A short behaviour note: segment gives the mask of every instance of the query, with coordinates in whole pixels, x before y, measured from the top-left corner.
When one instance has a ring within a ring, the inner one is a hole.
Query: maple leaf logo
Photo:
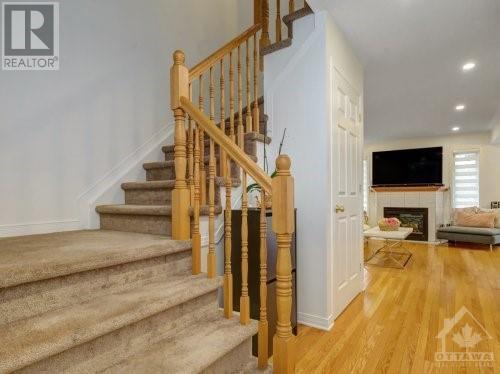
[[[482,339],[481,335],[478,333],[473,331],[472,327],[466,324],[459,333],[454,333],[452,340],[456,343],[462,348],[472,348],[478,344]]]

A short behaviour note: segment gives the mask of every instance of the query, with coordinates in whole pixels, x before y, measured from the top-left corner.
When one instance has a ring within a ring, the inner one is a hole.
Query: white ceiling
[[[326,0],[325,2],[338,25],[345,34],[365,68],[365,113],[366,141],[371,142],[389,139],[429,136],[449,134],[452,125],[459,125],[465,133],[491,130],[494,114],[500,110],[500,0]],[[474,71],[463,73],[461,67],[468,60],[473,60],[478,64]],[[466,111],[458,113],[454,110],[455,104],[466,103]]]

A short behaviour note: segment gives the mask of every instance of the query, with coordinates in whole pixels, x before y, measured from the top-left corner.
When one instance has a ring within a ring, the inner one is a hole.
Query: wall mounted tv
[[[372,157],[372,184],[375,186],[411,186],[434,185],[442,185],[443,181],[443,147],[434,147],[430,148],[410,149],[379,152],[373,152]]]

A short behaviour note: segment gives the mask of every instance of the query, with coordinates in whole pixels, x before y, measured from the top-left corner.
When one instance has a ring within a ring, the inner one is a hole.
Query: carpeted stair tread
[[[171,160],[167,161],[161,161],[144,163],[142,167],[146,170],[159,169],[165,168],[172,167],[176,166],[174,160]]]
[[[288,29],[288,36],[287,38],[269,45],[263,48],[262,48],[260,52],[262,56],[275,52],[288,47],[292,45],[293,37],[293,22],[299,19],[307,16],[313,13],[312,9],[306,4],[303,8],[297,10],[283,17],[283,21]]]
[[[264,135],[256,132],[249,132],[244,135],[244,140],[247,141],[256,141],[261,142],[263,143],[265,139],[266,144],[270,144],[272,138],[268,137],[264,137]],[[162,147],[162,149],[163,153],[168,154],[175,152],[174,151],[174,145],[167,145]],[[205,145],[209,144],[209,138],[205,139]],[[155,164],[153,163],[147,163],[150,164]],[[216,153],[216,157],[218,156]],[[170,162],[173,160],[169,160]]]
[[[208,216],[209,214],[209,205],[204,205],[200,206],[200,216]],[[223,210],[221,205],[215,205],[214,208],[214,214],[216,215],[221,214]],[[191,217],[194,216],[194,208],[190,207],[189,210],[189,214]]]
[[[162,373],[197,373],[202,372],[218,360],[258,332],[257,322],[252,320],[249,325],[243,326],[239,323],[238,315],[229,320],[221,316],[214,319],[209,319],[196,323],[173,337],[160,342],[151,348],[133,356],[103,371],[103,373],[109,374],[114,373],[118,374],[131,373],[151,374]]]
[[[307,3],[303,8],[297,10],[283,17],[283,22],[287,25],[289,25],[295,21],[306,16],[314,13]]]
[[[288,47],[292,45],[292,38],[288,38],[274,43],[262,48],[260,53],[264,56],[266,55]]]
[[[257,141],[263,143],[270,144],[272,140],[269,136],[265,136],[256,132],[252,132],[245,134],[245,141]]]
[[[172,210],[170,205],[144,205],[122,204],[117,204],[113,205],[104,205],[96,207],[96,211],[100,214],[108,214],[131,215],[161,216],[171,216],[171,212]]]
[[[0,330],[0,372],[8,372],[19,369],[43,359],[94,339],[198,297],[214,291],[221,285],[221,278],[208,279],[204,274],[167,282],[153,282],[134,289],[119,292],[108,295],[83,303],[48,312],[39,316],[33,317],[3,326]]]
[[[154,181],[136,182],[127,182],[122,184],[121,186],[123,190],[146,190],[169,189],[173,189],[175,184],[175,180],[162,180],[158,181]]]
[[[131,233],[103,230],[84,230],[37,235],[14,237],[0,239],[0,287],[7,287],[105,267],[185,251],[191,248],[191,241],[174,241],[165,236]]]
[[[265,369],[259,369],[258,365],[258,361],[257,357],[251,357],[249,359],[243,366],[241,370],[233,373],[234,374],[257,374],[255,373],[264,374],[272,374],[273,372],[273,367],[270,363]]]

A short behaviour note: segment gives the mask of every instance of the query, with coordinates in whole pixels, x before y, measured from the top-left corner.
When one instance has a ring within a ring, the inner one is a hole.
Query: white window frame
[[[476,154],[477,176],[477,204],[471,205],[471,206],[480,206],[480,187],[481,183],[480,178],[480,149],[475,148],[473,149],[457,149],[453,151],[452,160],[451,159],[452,167],[452,208],[462,208],[466,206],[457,206],[456,197],[456,173],[455,160],[457,154]]]

